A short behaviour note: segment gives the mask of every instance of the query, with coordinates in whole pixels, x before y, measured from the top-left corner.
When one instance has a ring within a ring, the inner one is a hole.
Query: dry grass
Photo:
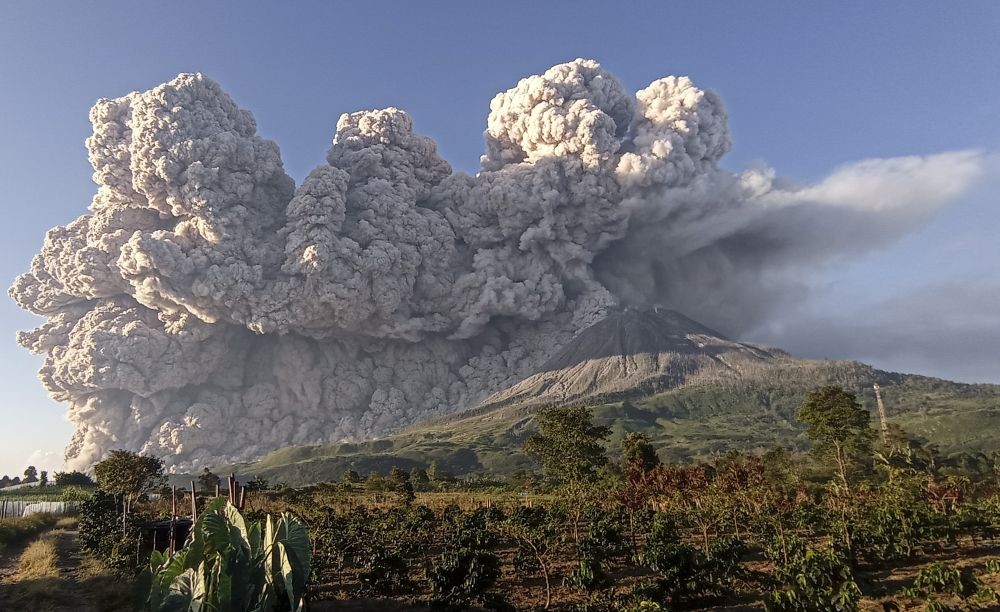
[[[79,521],[78,517],[74,516],[63,516],[58,519],[55,524],[55,528],[60,529],[70,530],[74,530],[78,527]]]
[[[0,521],[0,554],[7,547],[21,543],[54,526],[56,522],[56,518],[52,514],[34,514],[27,517],[6,519]]]
[[[16,579],[20,581],[35,580],[45,578],[58,577],[59,573],[55,534],[48,533],[33,542],[24,550],[19,558]]]
[[[17,569],[0,586],[0,611],[41,612],[120,612],[132,609],[131,583],[108,570],[99,561],[87,554],[80,554],[72,533],[62,530],[54,530],[40,536],[25,549],[17,561]]]

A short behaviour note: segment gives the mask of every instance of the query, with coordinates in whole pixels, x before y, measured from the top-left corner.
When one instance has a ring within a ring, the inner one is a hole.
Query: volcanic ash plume
[[[479,174],[453,173],[430,138],[414,133],[410,116],[396,108],[343,114],[326,160],[298,186],[285,174],[277,145],[256,135],[256,121],[215,83],[199,74],[186,74],[151,90],[97,103],[89,114],[95,131],[86,142],[98,189],[86,215],[48,232],[41,251],[9,292],[21,307],[48,318],[40,328],[18,335],[22,346],[47,356],[39,377],[55,399],[67,402],[76,433],[66,452],[70,469],[86,469],[112,448],[128,448],[160,456],[177,469],[250,458],[277,447],[380,436],[422,418],[458,411],[528,374],[577,332],[622,305],[671,307],[732,334],[764,322],[777,303],[799,294],[791,273],[900,237],[970,186],[983,164],[975,153],[868,161],[842,168],[818,184],[797,187],[760,168],[733,175],[718,164],[731,145],[725,109],[718,95],[698,89],[686,76],[660,79],[634,95],[593,60],[576,60],[523,80],[492,100]]]

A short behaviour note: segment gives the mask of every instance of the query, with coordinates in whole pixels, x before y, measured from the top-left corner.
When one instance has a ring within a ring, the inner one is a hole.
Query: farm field
[[[165,488],[162,464],[155,458],[116,450],[94,468],[99,487],[80,506],[78,547],[124,584],[132,583],[143,610],[172,610],[178,596],[188,606],[213,605],[252,610],[253,601],[313,609],[666,610],[985,610],[1000,607],[1000,455],[984,456],[973,462],[942,456],[937,447],[891,423],[873,429],[869,412],[845,389],[829,385],[808,393],[795,415],[807,438],[808,452],[790,452],[778,446],[760,453],[730,452],[696,462],[665,462],[647,434],[627,431],[612,454],[610,429],[584,407],[544,409],[533,415],[535,430],[522,445],[533,468],[509,474],[452,475],[437,465],[365,473],[345,469],[338,479],[294,487],[256,477],[221,479],[206,468],[187,489]],[[73,548],[57,530],[38,537],[74,558]],[[72,568],[55,580],[72,580]]]
[[[331,492],[328,487],[258,494],[255,513],[282,508],[301,511],[308,502],[314,509],[308,517],[342,512],[365,513],[368,518],[365,526],[374,532],[387,526],[376,519],[383,514],[400,518],[395,532],[391,526],[376,543],[386,545],[390,538],[396,541],[391,547],[405,562],[393,578],[397,584],[372,584],[371,566],[346,559],[342,571],[332,571],[336,563],[330,555],[314,557],[314,579],[309,589],[313,610],[424,609],[436,594],[424,581],[425,568],[439,562],[449,536],[445,514],[465,513],[466,518],[498,512],[509,514],[528,503],[533,508],[560,505],[557,496],[535,496],[516,500],[499,495],[470,492],[419,492],[409,506],[401,505],[393,495],[346,491]],[[119,579],[92,556],[81,552],[76,521],[64,518],[33,538],[0,554],[0,609],[109,611],[129,609],[133,581]],[[852,574],[865,593],[856,603],[858,609],[926,610],[927,598],[906,594],[920,574],[940,563],[962,576],[978,576],[979,589],[1000,589],[1000,540],[959,536],[954,542],[938,542],[911,557],[884,564],[863,564]],[[572,582],[576,566],[570,544],[560,541],[549,566],[552,610],[606,609],[617,596],[619,603],[633,591],[656,580],[658,574],[619,556],[604,567],[615,586],[597,597]],[[693,610],[765,609],[768,594],[766,577],[776,566],[758,549],[742,554],[738,574],[724,585],[725,596],[710,596],[690,601],[681,607]],[[492,549],[500,560],[499,575],[490,590],[503,594],[506,603],[516,609],[540,609],[545,587],[538,571],[523,567],[519,547],[500,544]],[[960,609],[991,609],[997,603],[983,600],[978,606],[957,594],[942,593],[933,601]],[[321,518],[309,529],[316,546],[332,545]],[[435,544],[419,550],[412,547],[415,533]],[[680,540],[697,548],[698,534],[684,533]],[[585,538],[592,537],[591,525],[585,526]],[[410,542],[399,533],[411,529]]]

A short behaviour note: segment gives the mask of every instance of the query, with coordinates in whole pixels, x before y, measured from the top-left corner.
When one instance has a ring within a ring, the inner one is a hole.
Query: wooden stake
[[[873,386],[876,398],[880,419],[882,442],[887,445],[889,433],[887,416],[880,391],[880,387],[878,383],[874,383]]]
[[[177,514],[177,486],[171,486],[171,501],[172,503],[171,518],[169,529],[169,534],[168,547],[171,557],[176,551],[176,534],[175,530]]]
[[[197,504],[196,485],[193,479],[191,482],[191,507],[192,521],[197,521]]]

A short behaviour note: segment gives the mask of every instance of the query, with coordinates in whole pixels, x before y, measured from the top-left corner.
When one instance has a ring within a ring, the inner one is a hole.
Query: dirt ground
[[[930,553],[921,558],[874,570],[861,569],[857,575],[860,586],[867,595],[862,600],[859,610],[877,612],[888,610],[924,611],[927,601],[899,595],[902,589],[910,586],[921,569],[938,560],[957,568],[972,568],[984,584],[1000,592],[1000,574],[988,574],[985,567],[988,560],[1000,558],[1000,545],[974,547],[967,543],[962,546],[950,548]],[[316,602],[312,609],[322,612],[340,610],[419,610],[414,598],[427,598],[427,593],[409,593],[396,599],[346,599],[346,592],[358,583],[350,576],[345,576],[345,584],[338,588],[333,585],[318,585],[316,595],[322,598],[342,598]],[[517,610],[541,610],[545,595],[544,581],[538,575],[526,576],[514,574],[505,559],[505,571],[494,590],[503,595]],[[589,601],[586,594],[565,584],[563,578],[573,569],[569,563],[554,566],[551,577],[552,603],[549,610],[574,610]],[[767,593],[752,589],[740,590],[737,586],[735,597],[723,602],[705,602],[699,607],[685,608],[694,610],[721,611],[764,610],[763,602]],[[611,572],[618,585],[615,592],[623,595],[628,593],[633,584],[652,578],[633,569],[633,573]],[[956,597],[935,596],[935,600],[961,609],[984,610],[1000,610],[1000,602],[974,604]],[[751,560],[744,565],[749,569],[760,572],[769,571],[767,563],[761,560]]]

